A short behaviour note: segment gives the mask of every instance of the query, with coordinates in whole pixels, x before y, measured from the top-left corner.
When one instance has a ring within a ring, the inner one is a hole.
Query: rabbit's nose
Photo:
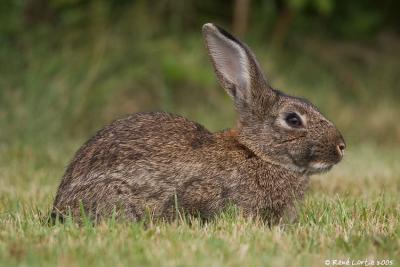
[[[346,144],[344,142],[340,142],[337,146],[336,149],[337,147],[337,151],[341,158],[342,156],[343,158],[345,147],[346,149]]]

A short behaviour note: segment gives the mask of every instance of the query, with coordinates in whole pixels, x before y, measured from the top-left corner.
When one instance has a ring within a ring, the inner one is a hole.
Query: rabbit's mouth
[[[308,173],[311,174],[323,173],[328,171],[332,168],[334,164],[331,164],[323,162],[311,162],[308,167],[307,170]]]

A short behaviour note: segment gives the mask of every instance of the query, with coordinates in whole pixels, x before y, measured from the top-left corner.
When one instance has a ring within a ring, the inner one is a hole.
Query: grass
[[[275,226],[271,230],[261,222],[247,220],[234,211],[223,213],[214,220],[204,224],[194,219],[190,222],[178,221],[171,224],[158,223],[145,226],[140,223],[117,223],[111,219],[97,226],[86,224],[80,227],[70,222],[49,227],[44,220],[49,209],[64,166],[77,144],[67,146],[42,148],[41,152],[24,147],[2,147],[0,155],[0,261],[3,266],[206,266],[322,266],[325,259],[343,259],[362,260],[366,258],[377,260],[392,259],[397,266],[400,260],[400,227],[399,220],[400,166],[396,161],[400,156],[399,150],[385,149],[367,145],[349,149],[344,161],[328,174],[313,177],[309,193],[301,207],[299,220],[296,224]]]

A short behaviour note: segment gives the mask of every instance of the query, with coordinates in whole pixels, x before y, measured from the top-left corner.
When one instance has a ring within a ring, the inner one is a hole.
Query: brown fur
[[[85,144],[81,147],[68,167],[59,186],[53,209],[54,214],[66,215],[70,212],[75,219],[80,217],[80,206],[93,218],[110,217],[115,211],[117,216],[133,220],[142,219],[148,211],[153,218],[173,219],[178,208],[188,214],[209,218],[232,204],[238,206],[244,214],[251,216],[260,216],[271,222],[278,222],[287,213],[293,211],[297,201],[302,199],[308,183],[309,174],[326,170],[340,160],[342,155],[337,151],[337,145],[345,142],[332,123],[325,119],[314,106],[304,100],[288,96],[269,87],[260,71],[257,61],[248,48],[237,40],[222,30],[208,23],[203,29],[208,49],[219,80],[233,98],[239,115],[236,129],[212,133],[199,124],[176,115],[161,112],[153,113],[138,113],[115,121],[101,130]],[[221,69],[218,61],[208,43],[210,34],[216,34],[222,44],[221,53],[225,52],[224,44],[233,40],[240,46],[234,48],[244,52],[248,58],[250,75],[249,86],[244,87],[232,82],[225,69]],[[282,125],[282,117],[292,110],[308,118],[305,128],[293,129]],[[320,169],[312,167],[314,162],[328,166]]]

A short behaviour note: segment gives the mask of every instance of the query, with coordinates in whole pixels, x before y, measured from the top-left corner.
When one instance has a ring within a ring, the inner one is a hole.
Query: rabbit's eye
[[[303,124],[301,118],[295,113],[290,113],[286,116],[285,120],[288,125],[295,128],[301,127]]]

